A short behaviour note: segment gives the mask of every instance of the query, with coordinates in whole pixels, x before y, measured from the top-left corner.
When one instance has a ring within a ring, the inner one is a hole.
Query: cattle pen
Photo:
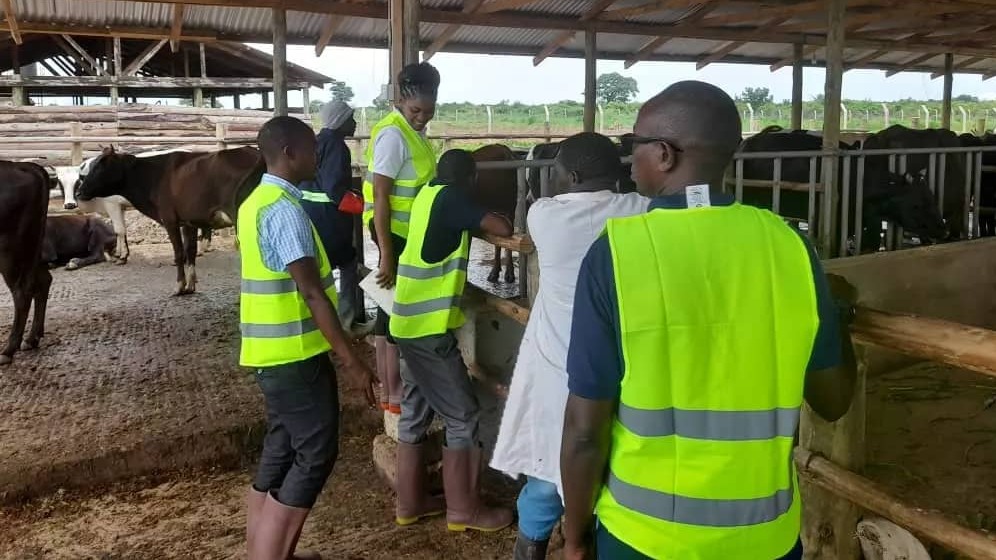
[[[866,385],[915,361],[948,365],[990,378],[996,376],[996,308],[990,295],[996,282],[996,239],[979,238],[980,204],[984,156],[992,147],[861,150],[839,149],[841,84],[850,68],[930,72],[944,79],[942,128],[950,128],[952,85],[956,72],[996,77],[996,47],[992,40],[993,4],[982,0],[951,0],[924,5],[876,0],[659,1],[415,0],[370,1],[256,0],[94,0],[44,3],[14,0],[3,2],[10,74],[0,77],[16,105],[43,94],[104,95],[113,101],[154,92],[190,96],[198,110],[215,94],[237,97],[244,91],[265,91],[264,109],[288,115],[287,91],[317,78],[295,78],[286,58],[287,44],[311,44],[319,55],[328,45],[389,47],[392,76],[404,64],[445,52],[532,55],[536,65],[552,55],[585,59],[585,130],[596,129],[595,83],[597,60],[696,62],[699,68],[721,62],[760,64],[792,70],[793,129],[802,124],[802,68],[826,67],[823,148],[817,151],[740,153],[730,173],[729,189],[740,199],[744,188],[765,187],[777,213],[784,192],[807,193],[806,231],[818,244],[828,272],[841,276],[856,288],[858,305],[851,333],[860,346],[859,393],[846,417],[831,425],[804,410],[796,459],[804,491],[804,542],[812,557],[847,560],[859,557],[858,521],[874,513],[967,558],[996,558],[992,526],[965,523],[894,496],[880,479],[870,478],[866,434],[877,411],[866,403]],[[121,365],[82,353],[74,356],[110,373],[86,388],[103,396],[102,404],[123,410],[121,399],[139,394],[141,407],[181,409],[182,415],[155,425],[164,432],[191,424],[181,440],[138,454],[125,432],[141,432],[141,414],[125,412],[119,433],[99,441],[100,453],[82,466],[71,462],[0,473],[0,497],[11,500],[50,495],[61,486],[100,484],[165,468],[242,463],[260,424],[227,423],[257,406],[241,377],[235,389],[208,376],[184,377],[169,362],[185,364],[182,350],[156,339],[171,336],[220,372],[233,359],[230,346],[207,356],[204,340],[232,337],[235,260],[229,250],[208,268],[208,280],[223,286],[186,309],[176,302],[151,302],[142,288],[155,285],[153,270],[141,270],[127,293],[127,312],[95,311],[105,301],[91,296],[77,312],[97,315],[98,337],[63,337],[94,346],[119,334],[112,322],[126,315],[134,324],[127,333],[163,355],[134,360],[126,347],[111,347],[123,357]],[[515,237],[484,241],[519,253],[518,298],[502,298],[479,288],[470,290],[468,324],[460,334],[470,371],[495,398],[491,412],[498,413],[539,278],[525,219],[528,169],[540,168],[540,193],[549,194],[549,161],[482,163],[481,168],[518,170]],[[924,181],[940,211],[951,210],[946,181],[952,160],[964,161],[964,182],[956,192],[964,241],[899,251],[905,232],[891,222],[884,241],[885,252],[848,257],[848,243],[862,248],[861,203],[853,216],[833,209],[861,198],[869,158],[885,158],[889,172],[903,173],[914,155],[929,158]],[[0,136],[0,151],[22,160],[45,150],[73,165],[96,153],[91,145],[182,146],[211,150],[252,143],[253,132],[218,121],[191,136],[143,135],[140,123],[126,136],[84,130],[85,123],[68,123],[36,135]],[[263,77],[208,76],[211,53],[232,57],[230,45],[248,41],[274,44],[274,57],[252,65]],[[44,393],[40,377],[56,372],[58,385],[70,374],[50,359],[34,365],[29,357],[0,377],[17,391]],[[387,557],[374,538],[352,526],[350,536],[316,541],[347,557]],[[234,392],[229,407],[209,407],[205,422],[178,387]],[[54,77],[21,72],[32,51],[60,54]],[[389,537],[436,552],[419,557],[465,557],[426,538],[389,533]],[[760,182],[743,176],[745,161],[771,159],[774,177]],[[782,165],[790,159],[808,160],[807,181],[781,180]],[[548,132],[537,135],[453,135],[443,141],[557,138]],[[352,433],[344,451],[368,453],[369,433],[352,426]],[[8,418],[23,421],[45,407],[33,398],[31,406],[7,405]],[[217,447],[199,450],[194,433],[224,431]],[[968,469],[972,451],[987,442],[964,450],[964,456],[935,459]],[[58,286],[66,300],[84,288],[68,281]],[[368,495],[371,489],[352,482],[340,490]],[[86,441],[86,424],[67,427],[74,437]],[[392,457],[375,446],[375,462],[383,467]],[[183,330],[159,332],[155,323],[183,324]],[[160,548],[165,556],[184,557],[183,548]],[[345,469],[363,470],[369,463],[348,460]],[[57,312],[57,326],[80,323]],[[342,519],[322,520],[330,535]],[[904,437],[923,440],[932,434],[906,432]],[[159,385],[156,376],[173,379],[177,386]],[[969,377],[956,377],[964,387],[978,382]],[[354,512],[342,507],[335,512],[346,518]],[[17,431],[0,424],[0,436]],[[112,282],[112,272],[101,272],[102,281]],[[24,428],[36,440],[47,435]],[[170,74],[186,64],[185,76]]]

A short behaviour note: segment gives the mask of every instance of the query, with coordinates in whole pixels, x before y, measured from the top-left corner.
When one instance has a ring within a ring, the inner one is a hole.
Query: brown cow
[[[90,215],[58,215],[48,217],[46,221],[45,235],[42,252],[42,261],[50,267],[65,265],[67,270],[74,270],[105,261],[105,253],[113,257],[117,247],[117,236],[112,228],[98,216]]]
[[[48,297],[52,278],[47,268],[41,261],[41,253],[49,195],[49,176],[42,167],[32,163],[17,163],[0,161],[0,272],[12,294],[14,309],[14,322],[6,345],[0,353],[0,365],[10,364],[17,349],[27,350],[37,348],[44,333],[44,322]],[[34,316],[30,332],[24,340],[24,332],[32,301],[34,302]]]
[[[106,149],[94,162],[84,180],[80,183],[77,198],[85,200],[116,195],[124,196],[137,210],[162,224],[166,229],[173,247],[177,271],[178,295],[192,294],[196,287],[197,228],[219,229],[233,226],[238,207],[256,186],[265,170],[265,164],[259,151],[254,148],[243,147],[210,153],[175,152],[144,158],[117,153],[111,148]]]
[[[517,171],[513,169],[502,170],[479,170],[475,195],[476,201],[487,210],[503,216],[513,221],[517,204]],[[476,162],[513,161],[519,158],[507,146],[499,144],[490,144],[476,150],[471,154]],[[491,272],[488,277],[488,282],[497,282],[500,276],[502,249],[496,246],[494,260]],[[511,251],[506,250],[505,261],[505,282],[514,283],[516,278]]]

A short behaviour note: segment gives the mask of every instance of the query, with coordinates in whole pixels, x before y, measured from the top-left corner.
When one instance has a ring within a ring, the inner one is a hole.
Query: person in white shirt
[[[596,133],[581,133],[561,142],[554,169],[554,187],[558,195],[537,200],[528,212],[529,233],[537,249],[540,273],[540,285],[521,344],[491,466],[513,477],[525,474],[527,481],[518,498],[519,531],[514,558],[520,560],[545,559],[549,538],[563,512],[559,458],[565,405],[568,397],[566,362],[577,276],[584,256],[609,219],[640,214],[647,210],[649,200],[638,194],[616,194],[621,165],[616,147],[609,138]]]

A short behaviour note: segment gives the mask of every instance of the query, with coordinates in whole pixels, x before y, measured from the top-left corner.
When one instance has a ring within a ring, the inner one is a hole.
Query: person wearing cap
[[[320,110],[322,128],[317,137],[317,171],[315,180],[302,183],[302,205],[314,224],[333,267],[339,269],[340,279],[338,315],[345,329],[352,330],[353,325],[366,323],[366,319],[361,292],[358,285],[358,257],[353,238],[353,215],[340,211],[339,204],[352,187],[351,152],[345,140],[355,134],[357,125],[352,107],[342,101],[334,100],[323,105]]]
[[[518,498],[519,534],[514,550],[514,560],[545,559],[549,538],[562,514],[559,456],[564,410],[568,395],[566,361],[573,309],[575,284],[584,254],[600,233],[609,218],[635,215],[646,211],[649,200],[638,194],[617,194],[617,184],[622,170],[617,148],[609,138],[595,133],[582,133],[568,138],[560,144],[554,167],[554,197],[538,199],[530,208],[527,219],[531,237],[537,249],[541,281],[520,348],[491,466],[514,477],[524,475],[527,481]]]

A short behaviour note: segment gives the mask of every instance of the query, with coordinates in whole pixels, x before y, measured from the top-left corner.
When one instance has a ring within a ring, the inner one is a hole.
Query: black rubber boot
[[[542,560],[546,558],[549,540],[533,541],[525,537],[521,532],[518,533],[514,548],[514,553],[513,560]]]

